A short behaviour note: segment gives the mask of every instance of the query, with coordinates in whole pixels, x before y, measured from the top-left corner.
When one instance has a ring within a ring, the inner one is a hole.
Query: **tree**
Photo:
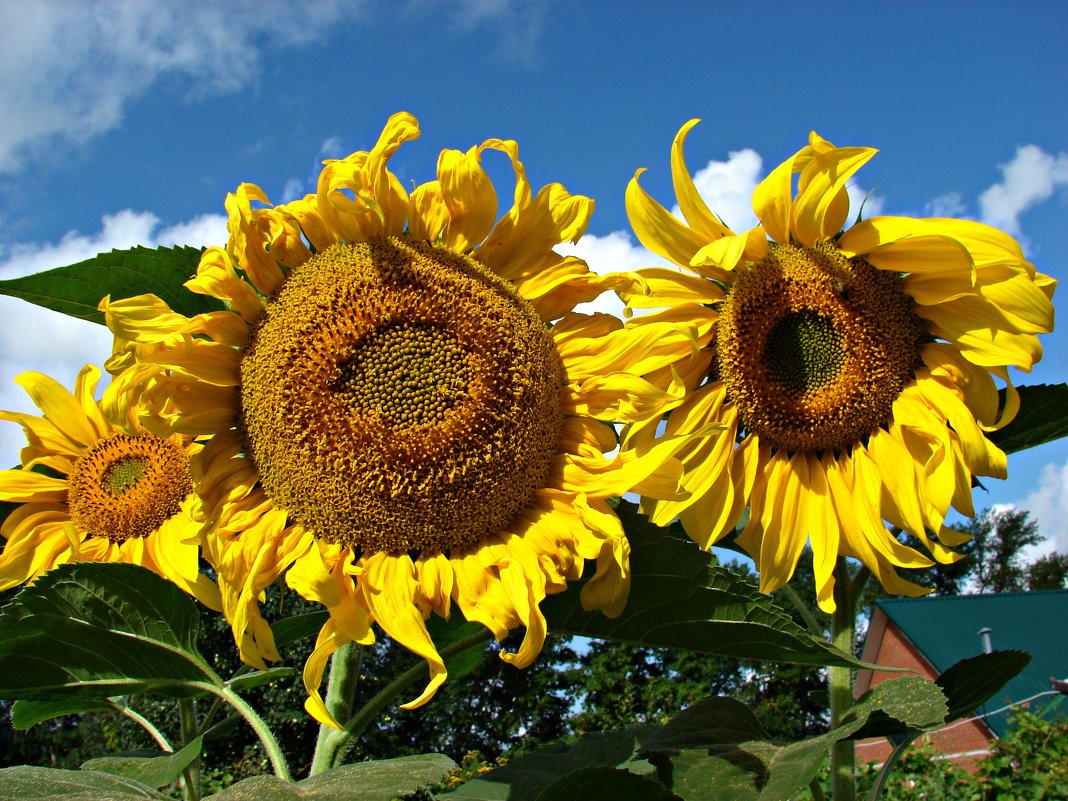
[[[1068,554],[1060,553],[1052,553],[1038,559],[1033,563],[1027,566],[1027,586],[1028,590],[1061,589],[1068,588]]]

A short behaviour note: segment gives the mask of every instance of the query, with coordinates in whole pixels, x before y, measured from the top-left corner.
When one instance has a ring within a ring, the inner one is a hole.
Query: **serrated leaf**
[[[750,581],[717,564],[691,541],[654,526],[637,513],[635,505],[622,500],[616,510],[624,524],[631,547],[631,588],[626,608],[621,616],[612,620],[601,613],[583,611],[578,591],[548,597],[541,605],[552,632],[630,642],[652,646],[680,648],[725,656],[827,666],[864,666],[860,661],[812,635]]]
[[[625,770],[597,767],[592,767],[573,772],[556,781],[538,795],[536,801],[682,801],[679,797],[656,781],[644,778]]]
[[[175,696],[196,695],[223,683],[195,649],[200,617],[195,603],[176,586],[141,566],[115,563],[69,563],[56,568],[19,593],[14,600],[0,611],[0,698],[51,701],[73,698],[102,698],[151,690]]]
[[[154,248],[137,247],[127,250],[113,250],[78,263],[27,276],[0,281],[0,293],[14,297],[75,317],[102,324],[105,318],[96,308],[102,298],[110,294],[114,300],[148,293],[155,294],[167,303],[173,311],[189,316],[225,308],[217,299],[191,292],[182,285],[195,274],[202,249],[184,246]]]
[[[1008,454],[1068,436],[1068,384],[1034,385],[1018,387],[1021,406],[1015,418],[1008,424],[999,430],[987,433],[986,437]],[[1000,390],[1001,400],[1004,404],[1005,390]]]
[[[54,801],[59,798],[68,801],[100,801],[105,798],[111,801],[125,801],[129,799],[147,799],[151,801],[173,801],[166,796],[133,780],[100,772],[69,770],[25,766],[0,769],[0,801]]]
[[[604,768],[631,767],[634,774],[648,774],[652,772],[649,765],[641,761],[633,762],[639,742],[657,730],[656,726],[635,726],[624,730],[586,735],[573,742],[548,745],[512,759],[505,765],[460,786],[454,790],[439,794],[442,799],[473,801],[533,801],[548,787],[558,780],[575,771],[593,767]]]
[[[182,772],[199,756],[202,745],[202,738],[198,736],[177,752],[169,753],[161,752],[151,756],[116,755],[91,759],[81,764],[81,770],[97,771],[131,779],[147,786],[159,788],[169,785],[178,779]]]
[[[106,699],[84,698],[71,698],[58,701],[37,701],[17,700],[11,707],[11,719],[13,727],[18,730],[26,730],[39,723],[66,715],[115,710],[117,705]]]
[[[290,667],[276,667],[265,670],[242,674],[231,679],[227,683],[232,690],[242,692],[295,674],[295,669]]]
[[[969,715],[979,706],[991,698],[1010,680],[1023,670],[1031,660],[1031,655],[1021,651],[996,651],[967,658],[956,663],[935,679],[934,684],[940,689],[947,706],[942,723],[949,722]],[[865,739],[871,737],[890,737],[905,734],[914,728],[882,711],[872,714],[866,725],[854,735],[854,739]]]
[[[286,782],[271,776],[256,776],[237,783],[219,793],[210,796],[203,801],[387,801],[413,793],[423,787],[441,780],[448,772],[456,768],[456,763],[446,756],[432,754],[365,762],[341,766],[296,783]]]

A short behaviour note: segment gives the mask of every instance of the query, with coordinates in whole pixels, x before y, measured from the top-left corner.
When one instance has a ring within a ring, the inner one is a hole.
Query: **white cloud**
[[[1047,553],[1053,550],[1063,553],[1068,553],[1068,461],[1062,465],[1052,463],[1045,465],[1040,472],[1037,489],[1017,504],[1019,508],[1025,509],[1031,512],[1032,518],[1038,521],[1040,531],[1049,541],[1040,551]]]
[[[1062,152],[1054,156],[1033,145],[1018,146],[1014,159],[1000,166],[1002,181],[991,186],[980,195],[978,200],[982,221],[999,228],[1014,236],[1020,235],[1020,215],[1038,203],[1050,198],[1056,189],[1068,186],[1068,153]]]
[[[925,205],[925,213],[929,216],[938,217],[964,218],[967,214],[967,209],[960,192],[950,191],[934,199]]]
[[[36,408],[22,389],[12,381],[19,373],[30,370],[46,373],[69,388],[81,367],[87,363],[101,364],[111,353],[112,336],[103,326],[63,315],[15,298],[0,296],[0,409],[37,413]],[[71,231],[54,244],[20,244],[9,247],[0,257],[0,279],[9,279],[83,261],[99,253],[141,245],[152,247],[162,245],[186,244],[196,246],[226,243],[225,217],[218,215],[201,215],[183,223],[161,228],[159,219],[153,213],[124,210],[103,217],[100,231],[88,235]],[[0,421],[0,468],[16,464],[18,451],[26,443],[20,426]]]
[[[0,30],[4,31],[4,45],[0,50],[0,120],[0,172],[15,171],[23,160],[58,142],[82,143],[121,124],[125,106],[162,79],[180,79],[192,95],[233,92],[253,82],[259,74],[263,57],[268,48],[306,45],[325,35],[330,25],[362,15],[365,3],[348,0],[319,0],[314,3],[292,3],[279,0],[245,0],[222,3],[191,3],[180,0],[39,0],[30,3],[0,0]]]

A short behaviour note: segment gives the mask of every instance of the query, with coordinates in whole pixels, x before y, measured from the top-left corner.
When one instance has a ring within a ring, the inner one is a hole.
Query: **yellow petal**
[[[472,148],[466,153],[454,150],[443,150],[439,157],[437,169],[442,198],[448,211],[448,221],[444,235],[444,246],[459,252],[465,252],[485,240],[497,219],[497,197],[493,185],[479,161],[479,148]]]
[[[87,417],[81,402],[65,388],[49,376],[36,372],[25,372],[16,377],[15,381],[24,389],[46,418],[73,441],[84,447],[91,447],[99,438],[98,433]]]
[[[684,145],[686,137],[690,131],[700,120],[692,119],[682,126],[674,139],[671,152],[671,166],[674,189],[680,209],[689,226],[708,241],[732,235],[732,231],[710,212],[694,185],[684,159]]]
[[[367,607],[380,626],[392,637],[414,653],[426,660],[431,677],[425,689],[416,699],[401,705],[402,709],[414,709],[428,702],[446,678],[446,668],[431,639],[416,603],[418,588],[414,564],[408,555],[396,556],[377,552],[361,562],[364,571],[359,583]]]
[[[707,243],[707,238],[678,221],[670,212],[650,197],[639,184],[638,179],[644,169],[639,169],[627,186],[625,200],[628,217],[638,239],[647,249],[680,266],[688,266],[696,253]]]

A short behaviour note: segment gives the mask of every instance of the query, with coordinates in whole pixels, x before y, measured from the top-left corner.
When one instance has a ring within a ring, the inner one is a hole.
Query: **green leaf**
[[[452,760],[442,755],[429,754],[345,765],[295,783],[286,782],[271,776],[256,776],[237,783],[219,793],[210,796],[203,801],[392,801],[395,797],[411,794],[425,786],[439,781],[457,766]]]
[[[175,753],[160,752],[153,756],[116,755],[91,759],[81,765],[82,770],[97,771],[128,778],[147,786],[159,788],[169,785],[178,779],[184,769],[190,765],[199,755],[202,747],[202,737],[197,737]]]
[[[941,719],[935,722],[935,726],[970,715],[979,706],[991,698],[1010,680],[1025,668],[1031,660],[1031,655],[1021,651],[996,651],[967,658],[956,663],[935,679],[934,683],[941,691],[947,708]],[[853,739],[865,739],[871,737],[891,737],[908,733],[917,728],[929,728],[888,715],[889,710],[873,713],[866,725],[853,735]],[[890,682],[885,682],[876,686],[875,690]]]
[[[270,624],[276,645],[279,649],[309,637],[316,636],[328,619],[330,615],[324,610],[299,614],[276,621]]]
[[[445,659],[445,664],[450,680],[457,681],[477,669],[482,662],[491,633],[481,624],[467,621],[459,615],[454,615],[447,621],[435,615],[426,621],[428,631],[438,651],[441,652],[454,643],[480,633],[485,635],[483,641],[467,648]]]
[[[1017,415],[1009,424],[999,430],[987,433],[987,437],[1006,453],[1010,453],[1034,447],[1038,445],[1068,436],[1068,384],[1036,385],[1018,387],[1021,405]],[[1001,400],[1004,405],[1005,391],[1000,390]]]
[[[657,782],[646,779],[626,770],[598,767],[592,767],[573,772],[556,781],[538,795],[536,801],[682,801],[679,797]]]
[[[234,677],[227,682],[228,686],[236,692],[242,692],[274,681],[280,678],[291,676],[296,672],[294,668],[284,666],[272,668],[262,671],[258,670],[250,673],[245,673]]]
[[[68,770],[26,766],[17,766],[0,770],[0,801],[54,801],[59,798],[68,801],[100,801],[105,798],[111,801],[125,801],[129,799],[149,799],[153,801],[173,801],[167,797],[133,780],[100,772]]]
[[[583,611],[578,591],[548,597],[542,605],[551,632],[594,637],[736,657],[826,666],[864,666],[859,660],[830,646],[824,639],[812,635],[751,582],[713,563],[712,557],[689,540],[656,527],[637,513],[635,505],[622,500],[617,508],[631,545],[632,582],[627,606],[621,616],[611,620],[600,612]]]
[[[1014,649],[981,654],[957,662],[935,679],[935,683],[941,688],[947,699],[949,708],[946,722],[970,715],[974,710],[994,696],[1000,689],[1023,670],[1032,660],[1032,655]]]
[[[195,649],[200,617],[195,603],[174,585],[143,567],[114,563],[73,563],[59,566],[22,591],[0,613],[0,698],[55,701],[73,698],[102,698],[151,690],[175,696],[195,695],[224,685]]]
[[[614,768],[628,766],[634,774],[652,774],[652,767],[642,761],[633,761],[639,742],[658,728],[651,726],[636,726],[624,730],[586,735],[573,742],[548,745],[511,759],[507,764],[460,786],[448,793],[440,794],[441,798],[474,801],[533,801],[557,781],[576,771],[588,768]]]
[[[97,309],[100,300],[110,294],[113,300],[149,293],[155,294],[167,303],[173,311],[189,316],[225,308],[217,299],[191,292],[181,285],[195,275],[202,249],[183,246],[173,248],[161,247],[156,249],[140,247],[103,253],[85,261],[28,276],[0,281],[0,293],[14,297],[75,317],[102,324],[105,318]]]
[[[712,698],[689,707],[646,740],[638,753],[657,766],[660,778],[685,801],[713,798],[724,801],[787,801],[808,784],[817,773],[831,745],[860,731],[876,713],[882,714],[916,728],[940,726],[946,712],[945,698],[934,683],[917,677],[904,677],[879,684],[852,708],[842,724],[826,734],[783,746],[771,742],[752,712],[738,701],[727,698]]]
[[[81,713],[116,710],[116,705],[107,699],[83,698],[75,697],[56,701],[36,701],[18,700],[11,707],[11,717],[13,728],[20,730],[26,730],[41,722],[63,716]]]

